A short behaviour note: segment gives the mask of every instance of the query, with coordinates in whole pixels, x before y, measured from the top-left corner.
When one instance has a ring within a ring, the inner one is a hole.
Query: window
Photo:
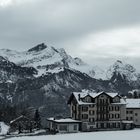
[[[115,118],[120,118],[120,114],[115,114]]]
[[[117,114],[117,118],[120,118],[120,114]]]
[[[75,110],[74,106],[72,106],[72,110]]]
[[[114,129],[115,127],[116,129],[116,123],[112,123]]]
[[[112,112],[113,110],[113,105],[112,107]]]
[[[90,110],[89,113],[90,115],[94,115],[94,111]]]
[[[89,107],[94,108],[94,105],[89,105]]]
[[[126,119],[127,120],[129,120],[127,116]]]
[[[130,111],[130,114],[133,114],[133,111]]]
[[[67,125],[60,125],[59,128],[60,131],[67,131]]]
[[[120,128],[120,123],[118,123],[118,128]]]
[[[109,103],[108,99],[106,99],[106,104]]]
[[[118,114],[118,118],[120,118],[120,114]]]
[[[107,123],[107,128],[110,128],[110,123]]]
[[[90,116],[92,111],[90,110],[89,110],[89,114]]]
[[[89,122],[92,122],[92,120],[93,119],[89,118]]]
[[[114,118],[114,114],[112,114],[112,118]]]
[[[94,122],[95,121],[94,118],[89,118],[89,122]]]
[[[84,101],[87,102],[91,102],[91,97],[88,96],[84,98]]]
[[[119,106],[116,106],[115,109],[115,111],[119,111]]]
[[[108,103],[110,103],[110,99],[108,99]]]
[[[82,119],[88,119],[88,115],[86,114],[82,114]]]
[[[77,125],[74,125],[74,130],[77,130]]]
[[[82,111],[84,111],[84,112],[88,111],[88,107],[86,106],[82,106]]]
[[[115,97],[113,100],[113,102],[119,102],[120,101],[119,97]]]
[[[133,120],[133,117],[130,117],[130,120]]]
[[[135,112],[135,116],[138,116],[137,112],[136,114]]]

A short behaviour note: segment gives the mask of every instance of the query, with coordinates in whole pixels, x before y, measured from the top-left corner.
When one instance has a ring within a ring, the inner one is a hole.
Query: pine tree
[[[42,128],[41,127],[41,121],[40,114],[38,110],[38,109],[35,111],[34,120],[36,123],[37,130],[38,129]]]

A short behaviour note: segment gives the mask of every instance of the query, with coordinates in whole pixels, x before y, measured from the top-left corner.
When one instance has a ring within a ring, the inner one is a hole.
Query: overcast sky
[[[94,65],[98,65],[102,67],[106,67],[118,59],[124,60],[129,63],[132,64],[140,71],[140,7],[140,0],[0,0],[0,48],[6,48],[18,50],[25,50],[30,48],[40,43],[44,42],[49,45],[58,48],[65,48],[67,52],[71,55],[81,57],[85,61]]]

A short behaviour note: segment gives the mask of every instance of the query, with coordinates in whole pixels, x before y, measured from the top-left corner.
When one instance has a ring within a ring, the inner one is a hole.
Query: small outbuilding
[[[81,121],[74,120],[70,118],[61,119],[49,118],[47,119],[48,123],[48,128],[50,132],[59,133],[75,133],[79,132]]]
[[[32,130],[34,126],[34,122],[30,119],[27,117],[23,115],[21,115],[21,116],[15,119],[10,122],[10,131],[14,131],[18,130],[19,132],[20,133],[28,131],[26,132],[32,132]]]

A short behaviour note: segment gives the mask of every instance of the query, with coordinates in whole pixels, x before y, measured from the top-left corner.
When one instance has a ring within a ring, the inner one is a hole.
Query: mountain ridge
[[[107,69],[105,70],[95,65],[90,65],[86,63],[81,59],[77,57],[75,58],[72,57],[68,54],[66,52],[63,48],[58,49],[54,48],[44,44],[46,43],[41,43],[30,49],[26,51],[20,52],[15,51],[7,49],[1,49],[0,52],[0,56],[1,56],[22,67],[33,67],[38,71],[38,75],[35,76],[41,76],[42,74],[44,75],[48,73],[60,71],[59,69],[67,67],[67,68],[71,68],[87,74],[91,77],[97,79],[108,80],[112,78],[114,73],[119,73],[123,76],[128,78],[126,79],[129,81],[136,81],[139,74],[140,73],[137,73],[135,68],[131,65],[126,63],[119,60],[118,60]]]

